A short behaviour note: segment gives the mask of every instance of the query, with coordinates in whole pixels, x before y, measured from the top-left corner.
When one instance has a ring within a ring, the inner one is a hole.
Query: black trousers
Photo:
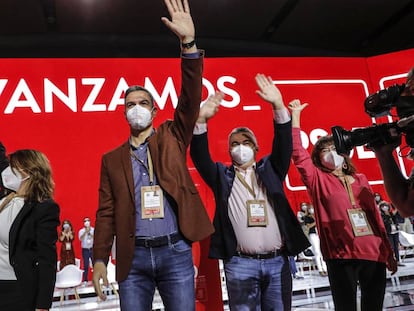
[[[16,281],[6,280],[0,280],[0,310],[9,311],[35,311],[35,306],[32,307],[28,306],[27,298],[24,297]]]
[[[363,260],[330,260],[326,261],[333,300],[335,307],[335,311],[357,311],[357,287],[359,283],[361,293],[361,311],[382,311],[386,284],[386,267],[385,263]]]

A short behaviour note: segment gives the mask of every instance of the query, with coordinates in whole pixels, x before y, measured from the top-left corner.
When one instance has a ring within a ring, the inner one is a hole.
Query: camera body
[[[405,84],[394,85],[370,95],[364,101],[365,112],[372,117],[378,117],[388,115],[393,107],[396,107],[397,113],[400,120],[390,123],[375,124],[372,126],[348,131],[339,126],[335,126],[331,128],[332,133],[336,149],[339,154],[349,154],[350,150],[356,146],[368,144],[368,146],[383,145],[392,143],[399,144],[401,134],[405,134],[407,144],[412,148],[414,148],[414,113],[414,96],[401,96],[406,87]]]

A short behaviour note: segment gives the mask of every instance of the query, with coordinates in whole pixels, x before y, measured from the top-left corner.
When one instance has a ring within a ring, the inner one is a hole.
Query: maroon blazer
[[[176,202],[179,230],[189,241],[197,241],[208,237],[214,230],[197,190],[188,171],[186,156],[187,148],[191,141],[195,123],[198,117],[201,98],[203,55],[197,59],[182,58],[181,64],[182,78],[182,85],[180,97],[174,115],[174,119],[163,122],[149,139],[149,146],[155,174],[162,189],[168,193]],[[123,281],[127,276],[131,267],[135,245],[136,218],[134,185],[129,141],[114,150],[104,154],[102,158],[99,193],[99,205],[96,215],[93,252],[94,260],[101,260],[108,261],[114,236],[116,236],[116,275],[117,281]]]

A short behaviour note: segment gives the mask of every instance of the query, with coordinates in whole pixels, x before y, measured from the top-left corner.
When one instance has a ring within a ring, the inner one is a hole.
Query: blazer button
[[[131,238],[133,238],[134,236],[131,232],[129,236]]]

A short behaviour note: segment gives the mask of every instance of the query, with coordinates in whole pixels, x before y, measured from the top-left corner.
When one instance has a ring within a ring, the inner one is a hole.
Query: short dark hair
[[[334,142],[333,136],[329,135],[328,136],[324,136],[319,138],[317,142],[315,144],[311,154],[311,158],[314,165],[318,168],[326,172],[332,171],[323,166],[320,157],[321,152],[327,145],[331,145],[335,143]],[[351,175],[355,173],[356,173],[356,169],[349,156],[345,155],[341,155],[344,157],[344,161],[347,165],[346,164],[346,168],[343,168],[344,173]]]
[[[128,88],[125,92],[125,101],[126,99],[126,98],[131,92],[140,91],[146,92],[149,96],[151,101],[151,106],[154,107],[154,98],[152,94],[145,88],[141,86],[137,85],[135,85],[128,87]]]

